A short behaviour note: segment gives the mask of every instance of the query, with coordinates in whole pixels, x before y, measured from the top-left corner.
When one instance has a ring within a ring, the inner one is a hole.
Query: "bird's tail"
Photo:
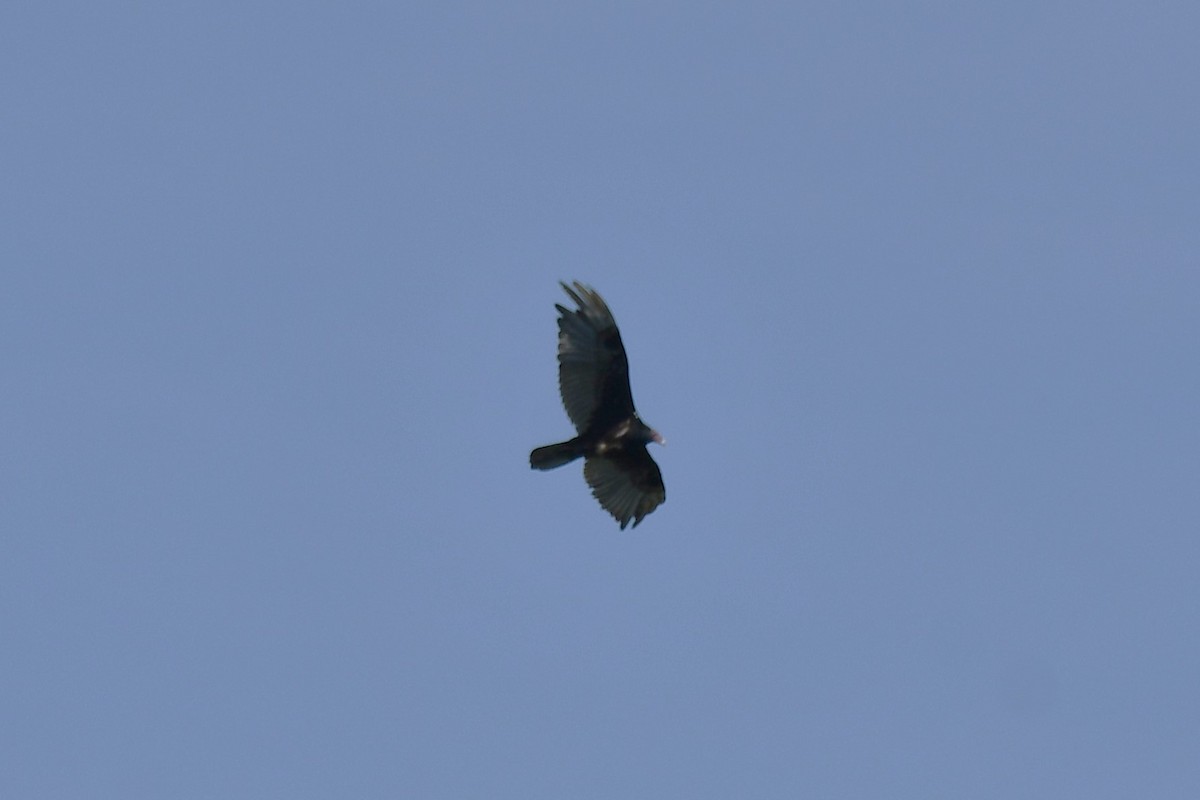
[[[530,453],[530,464],[533,469],[548,470],[567,464],[585,454],[577,438],[569,441],[536,448]]]

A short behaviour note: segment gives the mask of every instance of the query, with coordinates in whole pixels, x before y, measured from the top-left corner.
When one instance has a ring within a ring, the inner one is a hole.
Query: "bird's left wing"
[[[665,501],[666,495],[660,469],[642,445],[631,449],[615,451],[602,456],[587,457],[583,472],[593,494],[603,507],[619,522],[622,530],[633,520],[633,527]]]

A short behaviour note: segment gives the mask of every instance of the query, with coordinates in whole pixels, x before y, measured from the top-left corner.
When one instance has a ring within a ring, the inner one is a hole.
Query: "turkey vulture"
[[[584,456],[584,475],[596,499],[625,529],[632,519],[634,528],[666,498],[660,470],[645,447],[651,440],[665,445],[663,438],[640,419],[635,410],[630,389],[627,358],[615,320],[603,299],[592,289],[576,281],[572,287],[559,283],[579,308],[575,311],[557,304],[559,333],[558,342],[559,382],[563,404],[579,435],[568,441],[536,448],[530,453],[531,468],[548,471]]]

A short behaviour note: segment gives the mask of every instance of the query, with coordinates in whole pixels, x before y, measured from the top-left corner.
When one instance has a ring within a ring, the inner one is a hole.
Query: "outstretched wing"
[[[593,494],[603,507],[619,522],[622,530],[633,520],[633,527],[665,501],[666,493],[659,468],[642,445],[631,448],[614,451],[604,456],[589,457],[585,462],[584,473]]]
[[[609,423],[635,413],[629,383],[627,358],[616,323],[608,307],[597,292],[576,281],[572,287],[562,283],[563,288],[579,308],[574,310],[555,304],[560,313],[558,354],[560,390],[565,408],[576,429],[582,433],[594,423]]]

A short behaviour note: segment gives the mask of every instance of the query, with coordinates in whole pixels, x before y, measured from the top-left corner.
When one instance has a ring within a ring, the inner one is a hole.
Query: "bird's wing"
[[[594,456],[586,459],[584,469],[585,478],[597,500],[619,522],[622,530],[633,520],[633,527],[637,526],[643,518],[665,501],[666,493],[659,468],[643,445],[631,448],[612,452],[604,456]]]
[[[576,281],[572,287],[562,284],[563,288],[579,307],[577,311],[555,304],[560,313],[558,354],[560,391],[568,416],[581,434],[594,422],[614,421],[635,413],[629,383],[627,358],[616,323],[609,309],[599,294]]]

